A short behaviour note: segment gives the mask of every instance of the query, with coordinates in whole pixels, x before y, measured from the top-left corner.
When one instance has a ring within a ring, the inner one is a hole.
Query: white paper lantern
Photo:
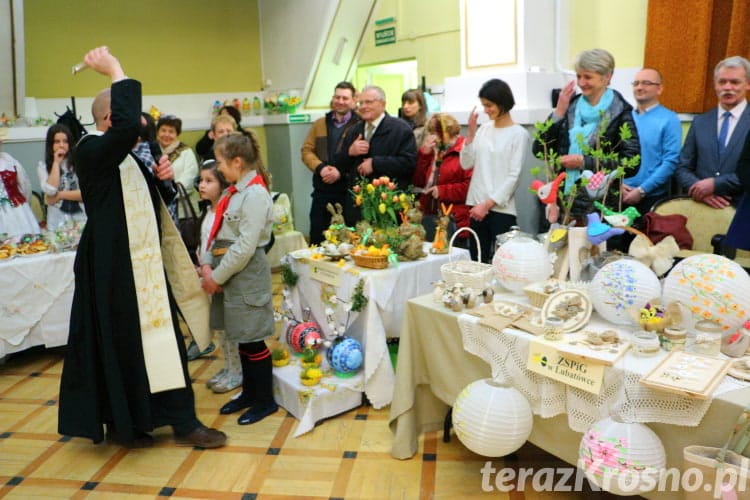
[[[733,332],[742,325],[750,314],[750,278],[740,265],[722,256],[711,254],[699,254],[680,261],[670,272],[664,281],[663,300],[667,304],[678,300],[692,315],[684,326],[690,328],[699,320],[711,320],[720,324],[723,332]]]
[[[533,415],[529,402],[518,390],[498,384],[491,379],[482,379],[467,385],[458,396],[454,404],[452,414],[453,426],[460,441],[470,450],[480,455],[491,457],[505,456],[518,450],[526,441],[530,435],[533,423]]]
[[[600,316],[613,323],[627,325],[638,325],[637,321],[632,315],[630,310],[643,308],[646,303],[661,296],[661,288],[659,280],[655,273],[647,266],[633,259],[621,259],[605,265],[596,273],[589,286],[589,292],[594,308]]]
[[[493,258],[493,265],[497,273],[497,278],[503,287],[515,293],[522,293],[524,288],[529,284],[544,281],[549,277],[552,271],[552,267],[548,253],[542,244],[532,238],[524,236],[518,236],[508,240],[498,248]]]
[[[619,422],[611,418],[606,418],[594,424],[584,435],[580,443],[578,466],[583,470],[590,481],[606,491],[620,495],[638,495],[655,489],[666,466],[666,454],[661,441],[657,435],[644,424]]]

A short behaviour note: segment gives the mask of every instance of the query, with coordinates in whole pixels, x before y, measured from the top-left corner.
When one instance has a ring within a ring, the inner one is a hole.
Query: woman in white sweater
[[[531,153],[531,137],[523,127],[514,123],[509,113],[515,103],[511,88],[503,80],[493,79],[484,83],[479,92],[479,98],[490,121],[478,127],[478,114],[475,107],[469,118],[467,139],[460,154],[461,167],[465,169],[475,168],[465,203],[470,206],[470,226],[479,236],[481,247],[481,261],[491,263],[496,236],[508,231],[516,222],[516,210],[514,196],[522,169]],[[476,259],[477,253],[475,241],[470,237],[472,259]]]

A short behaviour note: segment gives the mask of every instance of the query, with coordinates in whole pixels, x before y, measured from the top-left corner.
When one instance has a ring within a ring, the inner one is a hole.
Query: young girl
[[[222,174],[218,171],[215,160],[208,160],[201,165],[198,186],[198,190],[203,208],[201,230],[201,247],[198,251],[198,258],[200,259],[201,250],[206,248],[210,231],[213,224],[216,206],[223,192],[229,185]],[[229,341],[220,329],[217,333],[224,357],[224,367],[207,382],[206,386],[216,393],[223,393],[233,390],[241,385],[242,377],[237,343]],[[203,352],[199,352],[196,343],[192,341],[187,351],[189,360],[195,359],[213,350],[213,343]],[[219,293],[212,296],[212,301],[222,306],[223,295]]]
[[[237,420],[240,425],[252,424],[274,413],[278,408],[273,397],[271,356],[264,340],[274,334],[271,276],[270,266],[263,248],[272,238],[273,203],[267,187],[268,179],[263,168],[256,137],[233,133],[217,140],[214,149],[218,169],[232,185],[217,205],[213,224],[201,257],[204,290],[211,295],[223,290],[223,300],[212,302],[212,328],[223,326],[227,341],[238,343],[242,370],[242,394],[221,407],[220,414],[228,414],[247,409]]]
[[[32,195],[32,188],[31,183],[23,167],[17,160],[7,153],[0,152],[0,234],[6,233],[11,236],[19,236],[29,233],[36,234],[40,232],[40,228],[30,206],[30,199]],[[7,131],[0,127],[0,146]]]
[[[55,230],[69,220],[78,221],[85,221],[86,217],[76,174],[72,163],[70,147],[72,140],[72,134],[66,126],[59,124],[55,124],[48,129],[46,138],[45,153],[45,159],[37,164],[37,172],[47,205],[47,229]]]

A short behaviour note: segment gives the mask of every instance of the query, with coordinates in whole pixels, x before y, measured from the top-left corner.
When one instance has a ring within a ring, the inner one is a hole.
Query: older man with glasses
[[[415,138],[409,125],[404,121],[391,116],[385,111],[386,103],[385,93],[379,86],[365,86],[358,98],[359,115],[363,119],[347,133],[340,148],[337,152],[334,165],[346,179],[349,187],[353,187],[361,177],[374,178],[387,175],[402,189],[406,189],[409,184],[416,165],[417,149]],[[346,223],[353,226],[360,218],[359,209],[355,206],[351,197],[347,197],[344,209]]]
[[[676,113],[660,104],[659,99],[663,91],[662,76],[658,70],[651,68],[643,68],[636,75],[632,83],[634,96],[638,107],[631,112],[638,131],[641,149],[641,162],[637,173],[631,177],[624,179],[623,189],[623,203],[634,206],[644,215],[656,201],[668,194],[669,183],[679,158],[681,142],[681,126]]]

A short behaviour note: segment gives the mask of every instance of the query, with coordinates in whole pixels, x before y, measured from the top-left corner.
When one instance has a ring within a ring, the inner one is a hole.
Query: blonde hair
[[[260,149],[257,137],[254,132],[248,131],[247,135],[238,132],[234,132],[220,138],[215,142],[214,151],[227,159],[241,158],[247,167],[254,169],[260,175],[270,193],[271,185],[271,179],[263,163],[260,153]]]
[[[233,130],[238,130],[238,125],[235,119],[231,116],[227,114],[219,114],[212,119],[211,124],[211,131],[215,131],[218,124],[221,123],[226,123],[231,125]]]

